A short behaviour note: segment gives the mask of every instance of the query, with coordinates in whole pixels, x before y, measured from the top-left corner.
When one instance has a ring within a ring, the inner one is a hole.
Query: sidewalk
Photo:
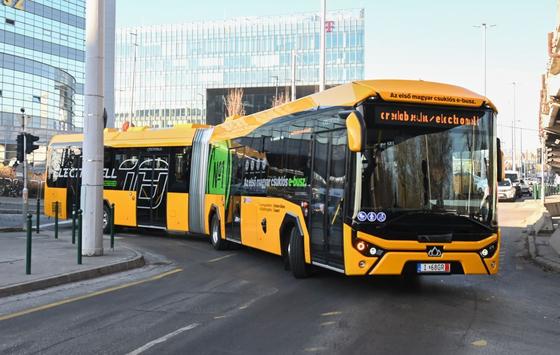
[[[21,230],[23,225],[22,206],[22,197],[12,197],[0,196],[0,232],[15,231]],[[37,200],[33,198],[34,199],[29,199],[29,208],[28,212],[32,214],[33,226],[35,229],[36,221]],[[44,209],[44,203],[41,198],[41,212],[40,223],[43,224],[54,223],[54,220],[42,214]]]
[[[542,232],[535,235],[527,234],[527,242],[530,257],[538,264],[546,269],[551,270],[556,272],[560,272],[560,229],[557,224],[560,220],[557,218],[553,218],[553,224],[556,230],[552,233],[548,232]],[[530,229],[529,225],[527,229]]]
[[[92,278],[143,266],[144,260],[142,254],[121,244],[117,240],[115,250],[110,250],[110,242],[108,238],[104,238],[104,255],[95,257],[82,257],[82,265],[77,265],[77,247],[71,243],[71,232],[69,228],[59,230],[59,240],[54,240],[54,230],[50,228],[38,234],[33,231],[32,238],[32,254],[31,275],[25,275],[26,236],[25,232],[18,232],[0,233],[0,297],[28,292],[58,285]]]

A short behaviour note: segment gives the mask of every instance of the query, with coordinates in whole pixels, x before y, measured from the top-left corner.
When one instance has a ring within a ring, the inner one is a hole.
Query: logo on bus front
[[[362,222],[366,222],[367,221],[372,223],[375,222],[384,223],[387,219],[386,213],[382,212],[377,212],[377,213],[372,211],[368,212],[364,211],[359,211],[357,215],[357,217],[358,221]]]

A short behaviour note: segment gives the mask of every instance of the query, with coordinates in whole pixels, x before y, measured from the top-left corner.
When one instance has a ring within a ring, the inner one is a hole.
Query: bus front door
[[[346,137],[343,130],[315,134],[313,142],[312,157],[311,202],[310,222],[311,256],[313,262],[331,267],[340,271],[344,271],[343,246],[342,240],[343,231],[342,224],[343,218],[343,201],[345,180],[346,158]]]
[[[138,168],[137,197],[137,223],[138,227],[165,228],[166,222],[166,195],[169,176],[169,155],[159,154],[147,154],[140,156]]]

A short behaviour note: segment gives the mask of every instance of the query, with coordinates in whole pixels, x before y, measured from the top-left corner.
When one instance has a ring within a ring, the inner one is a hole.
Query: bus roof
[[[140,147],[146,147],[181,146],[190,146],[197,128],[205,128],[210,126],[193,124],[194,125],[181,125],[171,128],[157,129],[153,129],[146,127],[134,127],[130,128],[126,131],[121,131],[114,129],[105,129],[104,134],[104,145],[117,148]],[[75,143],[83,141],[83,134],[63,134],[53,136],[51,140],[50,144],[56,144]]]
[[[487,98],[459,86],[419,80],[365,80],[363,81],[356,81],[331,88],[267,110],[228,121],[215,127],[213,140],[223,140],[247,134],[258,127],[276,118],[300,112],[313,110],[319,107],[352,107],[370,97],[378,96],[385,101],[391,102],[429,104],[477,108],[487,104],[492,110],[497,111],[492,102]]]

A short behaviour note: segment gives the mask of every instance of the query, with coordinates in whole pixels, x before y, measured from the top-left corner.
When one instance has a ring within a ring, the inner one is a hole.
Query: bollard
[[[36,233],[39,234],[40,230],[40,199],[38,198],[37,197],[36,215]]]
[[[74,203],[72,206],[72,244],[75,244],[76,234],[76,209],[75,211],[76,206]]]
[[[59,210],[59,203],[57,200],[55,203],[55,227],[55,231],[54,238],[57,239],[58,239],[58,228]]]
[[[109,219],[110,227],[110,241],[111,249],[115,250],[114,249],[114,223],[115,209],[115,205],[114,202],[111,206],[110,211],[110,217],[109,215],[110,221]]]
[[[29,275],[31,274],[31,261],[32,235],[32,215],[28,214],[26,218],[27,218],[26,235],[27,235],[26,248],[26,274]]]
[[[77,255],[77,259],[78,265],[82,265],[82,211],[78,209],[78,232],[77,249],[78,253]]]

